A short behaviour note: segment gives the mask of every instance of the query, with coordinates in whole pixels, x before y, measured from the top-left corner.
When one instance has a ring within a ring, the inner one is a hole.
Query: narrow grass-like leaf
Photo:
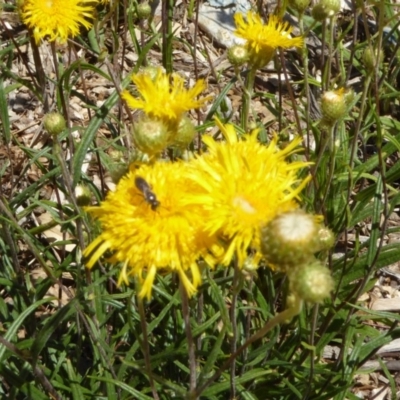
[[[14,340],[17,336],[16,334],[20,327],[28,316],[43,304],[49,303],[55,299],[50,297],[43,299],[39,300],[32,304],[28,307],[20,314],[18,316],[8,328],[4,335],[4,339],[8,341]],[[0,363],[2,359],[6,350],[6,347],[0,343]]]

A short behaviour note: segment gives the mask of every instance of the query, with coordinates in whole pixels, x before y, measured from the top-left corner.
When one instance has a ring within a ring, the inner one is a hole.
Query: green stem
[[[241,123],[242,127],[245,131],[247,131],[248,123],[250,108],[251,101],[254,91],[254,87],[256,68],[252,67],[248,72],[246,79],[243,95],[243,102],[242,119]]]
[[[148,340],[147,325],[143,303],[143,300],[137,295],[138,308],[140,317],[141,327],[143,337],[142,348],[145,364],[147,375],[148,373],[149,382],[152,392],[153,397],[155,400],[159,400],[159,398],[154,382],[151,365],[150,354],[150,348]]]
[[[194,392],[196,390],[197,378],[196,369],[196,365],[195,346],[191,329],[190,320],[189,302],[186,290],[181,281],[180,282],[180,291],[182,302],[182,313],[184,321],[185,326],[185,330],[188,346],[189,369],[190,371],[190,392]]]

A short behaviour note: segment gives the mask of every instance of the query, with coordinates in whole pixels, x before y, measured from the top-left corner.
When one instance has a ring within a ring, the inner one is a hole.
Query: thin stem
[[[331,185],[333,178],[335,170],[336,160],[337,147],[334,140],[335,132],[335,124],[333,124],[329,127],[328,138],[327,136],[328,149],[330,153],[329,161],[330,159],[329,167],[328,178],[326,182],[326,190],[320,204],[320,210],[322,210],[324,206],[326,200],[331,189]],[[322,152],[321,157],[322,159]]]
[[[148,339],[147,328],[147,324],[144,310],[143,301],[138,295],[137,300],[140,317],[141,327],[143,338],[142,347],[145,363],[146,371],[148,375],[149,379],[150,386],[152,391],[153,397],[155,400],[159,400],[159,396],[155,387],[154,382],[151,366],[150,355],[150,349]]]
[[[236,312],[237,298],[241,287],[240,278],[240,272],[237,264],[237,260],[235,259],[234,271],[233,284],[233,292],[230,311],[230,318],[232,326],[231,351],[232,355],[236,352],[237,348],[237,327],[236,318],[237,320]],[[236,361],[235,358],[232,362],[230,369],[230,384],[231,398],[236,398],[236,387],[235,383],[236,369]]]
[[[242,128],[246,131],[247,131],[250,108],[250,107],[252,96],[254,92],[254,87],[256,68],[252,67],[248,72],[246,79],[245,85],[245,89],[243,93],[243,101],[242,124]]]
[[[308,79],[309,70],[308,69],[308,50],[306,45],[303,45],[302,50],[302,57],[304,72],[303,70],[304,76],[304,91],[306,99],[305,106],[306,130],[307,144],[309,145],[305,147],[306,156],[308,160],[310,157],[309,153],[310,135],[310,91]],[[299,21],[300,35],[304,37],[304,14],[305,13],[301,12],[298,17]]]
[[[195,392],[196,390],[197,376],[196,371],[196,367],[195,346],[191,329],[190,320],[190,316],[189,303],[187,293],[185,288],[180,281],[180,290],[182,302],[182,312],[185,325],[185,330],[188,346],[189,367],[190,373],[190,392]]]

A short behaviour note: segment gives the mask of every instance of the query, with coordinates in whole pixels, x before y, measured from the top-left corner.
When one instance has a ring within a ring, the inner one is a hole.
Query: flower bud
[[[312,10],[312,15],[314,19],[318,21],[322,21],[328,18],[330,18],[340,11],[340,0],[322,0],[319,4],[315,5]]]
[[[310,0],[289,0],[289,5],[297,11],[302,14],[310,4]]]
[[[193,140],[195,136],[196,132],[195,127],[190,118],[185,115],[181,119],[176,133],[171,143],[172,146],[182,149],[185,149]]]
[[[378,49],[373,49],[373,48],[369,46],[368,45],[364,51],[362,59],[367,73],[368,75],[373,73],[377,64],[381,65],[383,58],[383,53],[382,49],[380,50],[379,55],[379,60],[377,59],[378,55]]]
[[[326,250],[330,248],[334,245],[335,239],[333,232],[328,228],[324,227],[321,227],[318,232],[318,237],[320,246],[319,251],[322,250]]]
[[[59,134],[66,128],[66,122],[64,118],[60,113],[54,112],[46,115],[43,122],[45,128],[51,136],[52,135],[56,136]]]
[[[267,263],[271,264],[278,270],[285,272],[302,264],[312,258],[314,253],[322,249],[318,233],[321,228],[315,217],[301,210],[290,211],[279,215],[264,227],[261,231],[261,250]]]
[[[296,269],[291,270],[289,277],[289,285],[290,291],[296,294],[300,298],[306,302],[315,303],[320,303],[329,296],[330,292],[333,290],[334,284],[333,279],[328,268],[321,264],[319,260],[315,259],[307,265],[303,265]]]
[[[77,185],[75,189],[75,193],[77,204],[82,207],[82,206],[86,206],[90,205],[91,201],[91,193],[89,189],[86,185]]]
[[[345,89],[341,88],[334,91],[328,91],[323,94],[321,98],[321,110],[324,121],[329,124],[334,124],[340,119],[344,117],[347,111],[347,107],[344,94],[345,94]]]
[[[138,18],[143,19],[144,19],[148,18],[151,14],[152,9],[148,2],[143,2],[145,3],[138,4],[136,9]]]
[[[167,147],[169,140],[169,132],[168,127],[161,121],[152,119],[144,116],[133,125],[132,131],[133,135],[133,139],[135,144],[139,150],[150,155],[154,155],[159,153]]]
[[[242,45],[235,45],[231,47],[230,47],[228,51],[227,56],[229,61],[233,66],[240,67],[244,65],[249,59],[249,55],[248,51],[246,47]]]

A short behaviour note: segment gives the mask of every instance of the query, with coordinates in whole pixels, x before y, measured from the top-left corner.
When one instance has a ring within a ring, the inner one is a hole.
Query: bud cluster
[[[332,232],[321,224],[316,217],[301,210],[297,210],[281,214],[264,227],[261,232],[261,247],[265,260],[277,270],[286,273],[289,278],[291,292],[304,301],[315,303],[323,302],[333,288],[333,281],[329,271],[321,262],[315,258],[315,253],[328,249],[334,244],[334,237]]]

